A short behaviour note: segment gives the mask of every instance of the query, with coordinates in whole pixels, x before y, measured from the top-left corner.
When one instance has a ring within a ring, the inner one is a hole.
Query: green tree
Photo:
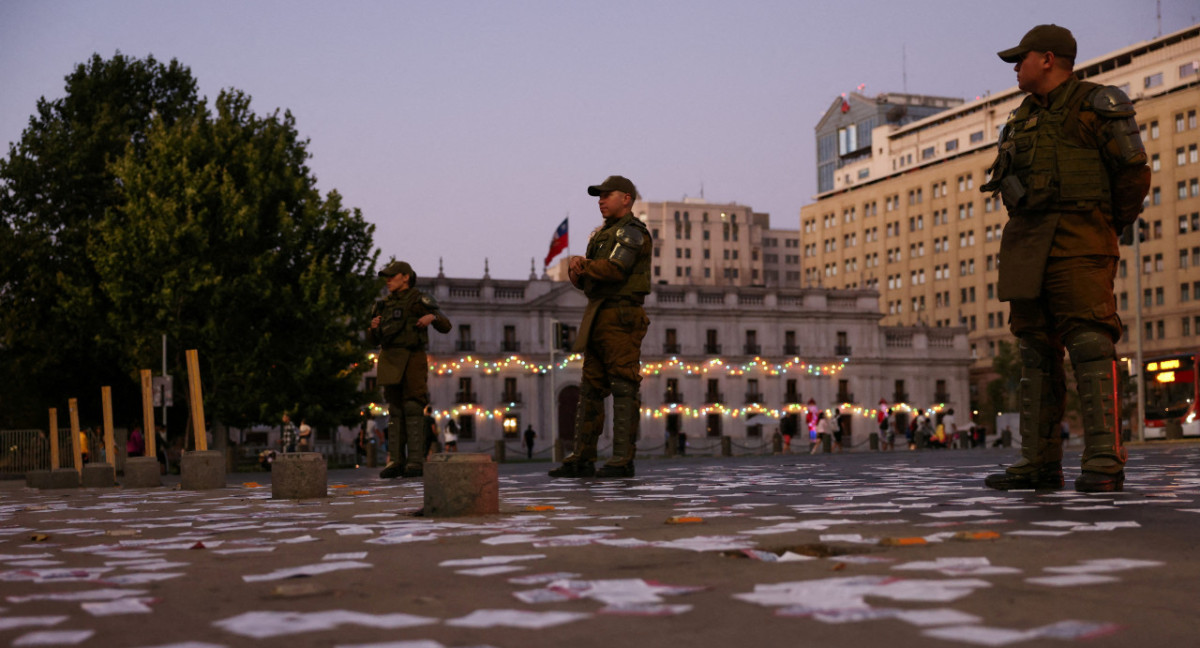
[[[107,61],[96,55],[66,76],[65,97],[53,100],[41,99],[20,140],[10,145],[8,156],[0,161],[0,368],[0,425],[44,425],[46,407],[65,407],[67,397],[79,397],[84,414],[93,422],[98,416],[98,388],[110,384],[119,400],[136,390],[106,344],[115,334],[105,326],[107,303],[87,251],[95,242],[94,227],[107,210],[125,198],[109,167],[119,157],[140,155],[152,118],[169,125],[196,105],[196,84],[188,69],[175,61],[165,65],[150,57],[141,61],[118,54]]]
[[[345,209],[336,191],[322,198],[307,164],[307,141],[299,139],[291,113],[255,116],[247,96],[232,89],[219,94],[212,111],[195,98],[166,115],[157,110],[105,160],[104,172],[111,191],[101,209],[89,212],[80,242],[63,253],[61,268],[86,268],[86,282],[60,271],[56,297],[69,312],[88,312],[91,333],[87,346],[96,362],[107,361],[127,385],[138,368],[159,366],[161,336],[165,333],[175,351],[169,364],[179,386],[185,377],[183,349],[198,348],[209,420],[238,427],[277,420],[279,412],[300,410],[315,426],[350,421],[362,403],[357,387],[367,349],[360,334],[379,283],[370,273],[379,253],[373,249],[373,228],[358,211]],[[46,348],[52,340],[32,337],[28,341]],[[30,229],[46,226],[40,219],[30,218]],[[107,69],[106,63],[93,59],[92,68]]]
[[[155,340],[164,332],[182,348],[199,348],[207,407],[215,418],[235,427],[276,420],[279,412],[300,410],[313,425],[334,425],[355,416],[363,400],[356,387],[362,370],[355,367],[369,351],[360,337],[378,284],[370,275],[378,253],[372,251],[374,226],[365,222],[358,210],[346,211],[336,191],[322,198],[306,165],[308,143],[299,139],[291,113],[257,117],[250,109],[250,97],[231,89],[217,97],[215,116],[202,108],[171,125],[158,122],[150,129],[143,156],[126,156],[113,167],[128,200],[109,211],[97,228],[98,244],[91,255],[112,306],[108,313],[108,325],[121,332],[120,351],[128,366],[147,366],[156,356]]]

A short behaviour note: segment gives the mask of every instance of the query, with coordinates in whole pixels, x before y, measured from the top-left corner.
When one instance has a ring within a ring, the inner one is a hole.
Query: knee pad
[[[424,413],[424,404],[415,400],[405,400],[402,407],[405,418],[418,417],[423,417]]]
[[[639,385],[637,382],[617,379],[613,380],[612,389],[614,397],[637,397],[639,392]]]
[[[1027,369],[1036,369],[1047,372],[1054,354],[1048,342],[1040,338],[1032,337],[1019,338],[1018,345],[1022,366]]]
[[[1115,358],[1115,346],[1110,335],[1100,331],[1086,329],[1071,335],[1066,344],[1072,363],[1077,365],[1082,363],[1103,360],[1109,360]]]

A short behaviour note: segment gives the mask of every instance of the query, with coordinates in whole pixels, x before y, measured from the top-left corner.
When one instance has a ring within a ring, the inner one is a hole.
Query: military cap
[[[1015,47],[998,52],[998,56],[1004,61],[1010,63],[1015,63],[1021,60],[1029,51],[1046,52],[1052,52],[1059,57],[1074,60],[1077,52],[1077,44],[1071,32],[1066,28],[1052,24],[1044,24],[1035,27],[1025,34],[1019,44]]]
[[[607,178],[601,183],[597,185],[588,186],[588,194],[592,196],[598,196],[605,192],[612,191],[619,191],[627,194],[631,196],[635,199],[639,198],[635,185],[625,177],[614,175]]]
[[[415,285],[417,276],[408,262],[398,261],[393,261],[379,271],[378,275],[386,278],[390,278],[398,274],[405,274],[410,276],[410,285]]]

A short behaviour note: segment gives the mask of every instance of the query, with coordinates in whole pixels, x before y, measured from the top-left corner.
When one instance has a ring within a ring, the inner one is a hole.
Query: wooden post
[[[152,374],[150,369],[141,369],[140,373],[143,404],[143,423],[144,456],[156,457],[156,433],[154,425]]]
[[[102,386],[102,405],[104,430],[105,462],[110,465],[116,467],[116,459],[113,426],[113,420],[111,386]]]
[[[57,412],[57,408],[49,408],[49,419],[50,431],[48,440],[50,451],[50,470],[55,470],[60,467],[59,436],[58,429]]]
[[[185,352],[188,372],[190,400],[193,432],[195,436],[195,450],[200,451],[208,451],[207,440],[202,398],[202,392],[198,359],[198,350],[190,349]]]
[[[69,416],[71,431],[71,442],[75,469],[81,473],[83,464],[82,455],[82,451],[79,437],[80,433],[77,404],[77,399],[73,398],[68,400],[69,408]]]

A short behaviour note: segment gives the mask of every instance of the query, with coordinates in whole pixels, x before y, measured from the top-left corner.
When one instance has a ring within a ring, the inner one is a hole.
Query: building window
[[[458,417],[458,427],[459,425],[458,435],[460,440],[475,440],[475,417],[471,414],[463,414]]]
[[[1150,89],[1162,85],[1163,81],[1163,74],[1160,72],[1144,78],[1144,89]]]
[[[714,438],[714,437],[718,438],[722,436],[721,432],[722,422],[722,415],[718,413],[709,413],[706,418],[706,437]]]

